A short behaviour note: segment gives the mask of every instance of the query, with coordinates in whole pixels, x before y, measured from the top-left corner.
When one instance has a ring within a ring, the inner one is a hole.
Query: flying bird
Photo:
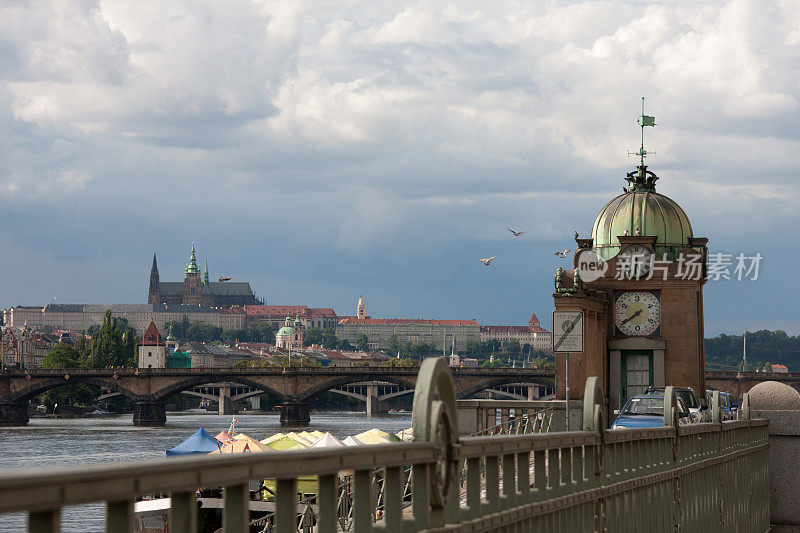
[[[493,256],[493,257],[479,259],[479,261],[483,263],[485,266],[489,266],[492,262],[493,260],[497,258],[497,256]]]
[[[515,237],[519,237],[525,233],[524,231],[515,231],[509,228],[507,228]]]
[[[572,250],[570,249],[566,249],[562,251],[557,251],[553,254],[563,258],[565,258],[569,252]]]
[[[220,277],[219,280],[219,282],[225,282],[230,280],[234,278],[228,277]]]

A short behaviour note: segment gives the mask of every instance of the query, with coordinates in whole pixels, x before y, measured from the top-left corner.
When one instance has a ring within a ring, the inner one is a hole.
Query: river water
[[[168,413],[166,428],[141,428],[133,426],[131,415],[118,415],[97,418],[53,419],[33,418],[25,427],[0,429],[0,470],[73,466],[77,464],[161,458],[165,457],[165,450],[180,443],[202,426],[212,435],[228,428],[231,417],[205,413],[201,411]],[[309,428],[292,428],[296,431],[311,430],[327,431],[340,438],[374,428],[389,432],[397,432],[411,426],[411,413],[392,413],[379,417],[367,418],[363,412],[322,412],[312,414]],[[99,532],[104,530],[105,507],[102,503],[63,508],[61,518],[62,532]],[[239,431],[257,439],[283,431],[277,414],[253,415],[237,415]],[[26,531],[26,518],[24,514],[0,514],[0,533]]]

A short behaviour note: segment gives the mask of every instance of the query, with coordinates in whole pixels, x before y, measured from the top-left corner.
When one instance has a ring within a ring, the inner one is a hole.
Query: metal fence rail
[[[768,422],[749,419],[749,401],[744,398],[741,421],[720,422],[718,397],[713,398],[713,423],[679,426],[674,393],[669,386],[665,395],[665,428],[605,431],[603,396],[596,378],[588,380],[584,400],[583,431],[458,438],[452,377],[444,360],[428,359],[421,368],[414,400],[413,425],[416,442],[359,447],[209,456],[49,470],[9,472],[0,476],[0,513],[28,510],[30,532],[58,532],[59,511],[62,506],[107,501],[107,532],[132,532],[134,500],[145,494],[171,493],[170,532],[196,532],[195,490],[199,487],[224,487],[223,526],[227,533],[249,532],[248,481],[277,478],[275,532],[315,531],[322,533],[341,531],[338,508],[340,472],[352,474],[352,531],[357,532],[406,533],[418,531],[493,531],[497,530],[558,531],[769,531]],[[319,475],[315,514],[307,513],[296,497],[298,476]],[[382,469],[381,513],[375,513],[375,469]],[[404,485],[407,467],[411,467],[411,505]]]

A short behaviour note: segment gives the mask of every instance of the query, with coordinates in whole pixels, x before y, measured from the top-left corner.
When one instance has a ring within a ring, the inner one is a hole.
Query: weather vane
[[[640,156],[640,166],[644,167],[645,166],[644,162],[645,158],[648,154],[654,154],[657,152],[649,152],[644,149],[644,128],[647,126],[654,127],[656,125],[654,116],[644,115],[645,97],[642,97],[642,115],[636,119],[641,128],[641,145],[638,152],[628,152],[628,155],[636,155]]]

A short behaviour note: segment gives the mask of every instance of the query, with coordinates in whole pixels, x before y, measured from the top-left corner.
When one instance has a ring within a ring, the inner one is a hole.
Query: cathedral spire
[[[186,274],[199,274],[200,270],[198,266],[196,261],[195,248],[195,244],[193,241],[192,244],[191,253],[189,263],[186,268]]]
[[[208,265],[207,258],[205,259],[204,278],[204,282],[207,286],[209,284],[209,280]]]
[[[160,284],[158,268],[157,267],[156,255],[154,252],[153,259],[151,268],[148,295],[148,303],[160,303]]]

